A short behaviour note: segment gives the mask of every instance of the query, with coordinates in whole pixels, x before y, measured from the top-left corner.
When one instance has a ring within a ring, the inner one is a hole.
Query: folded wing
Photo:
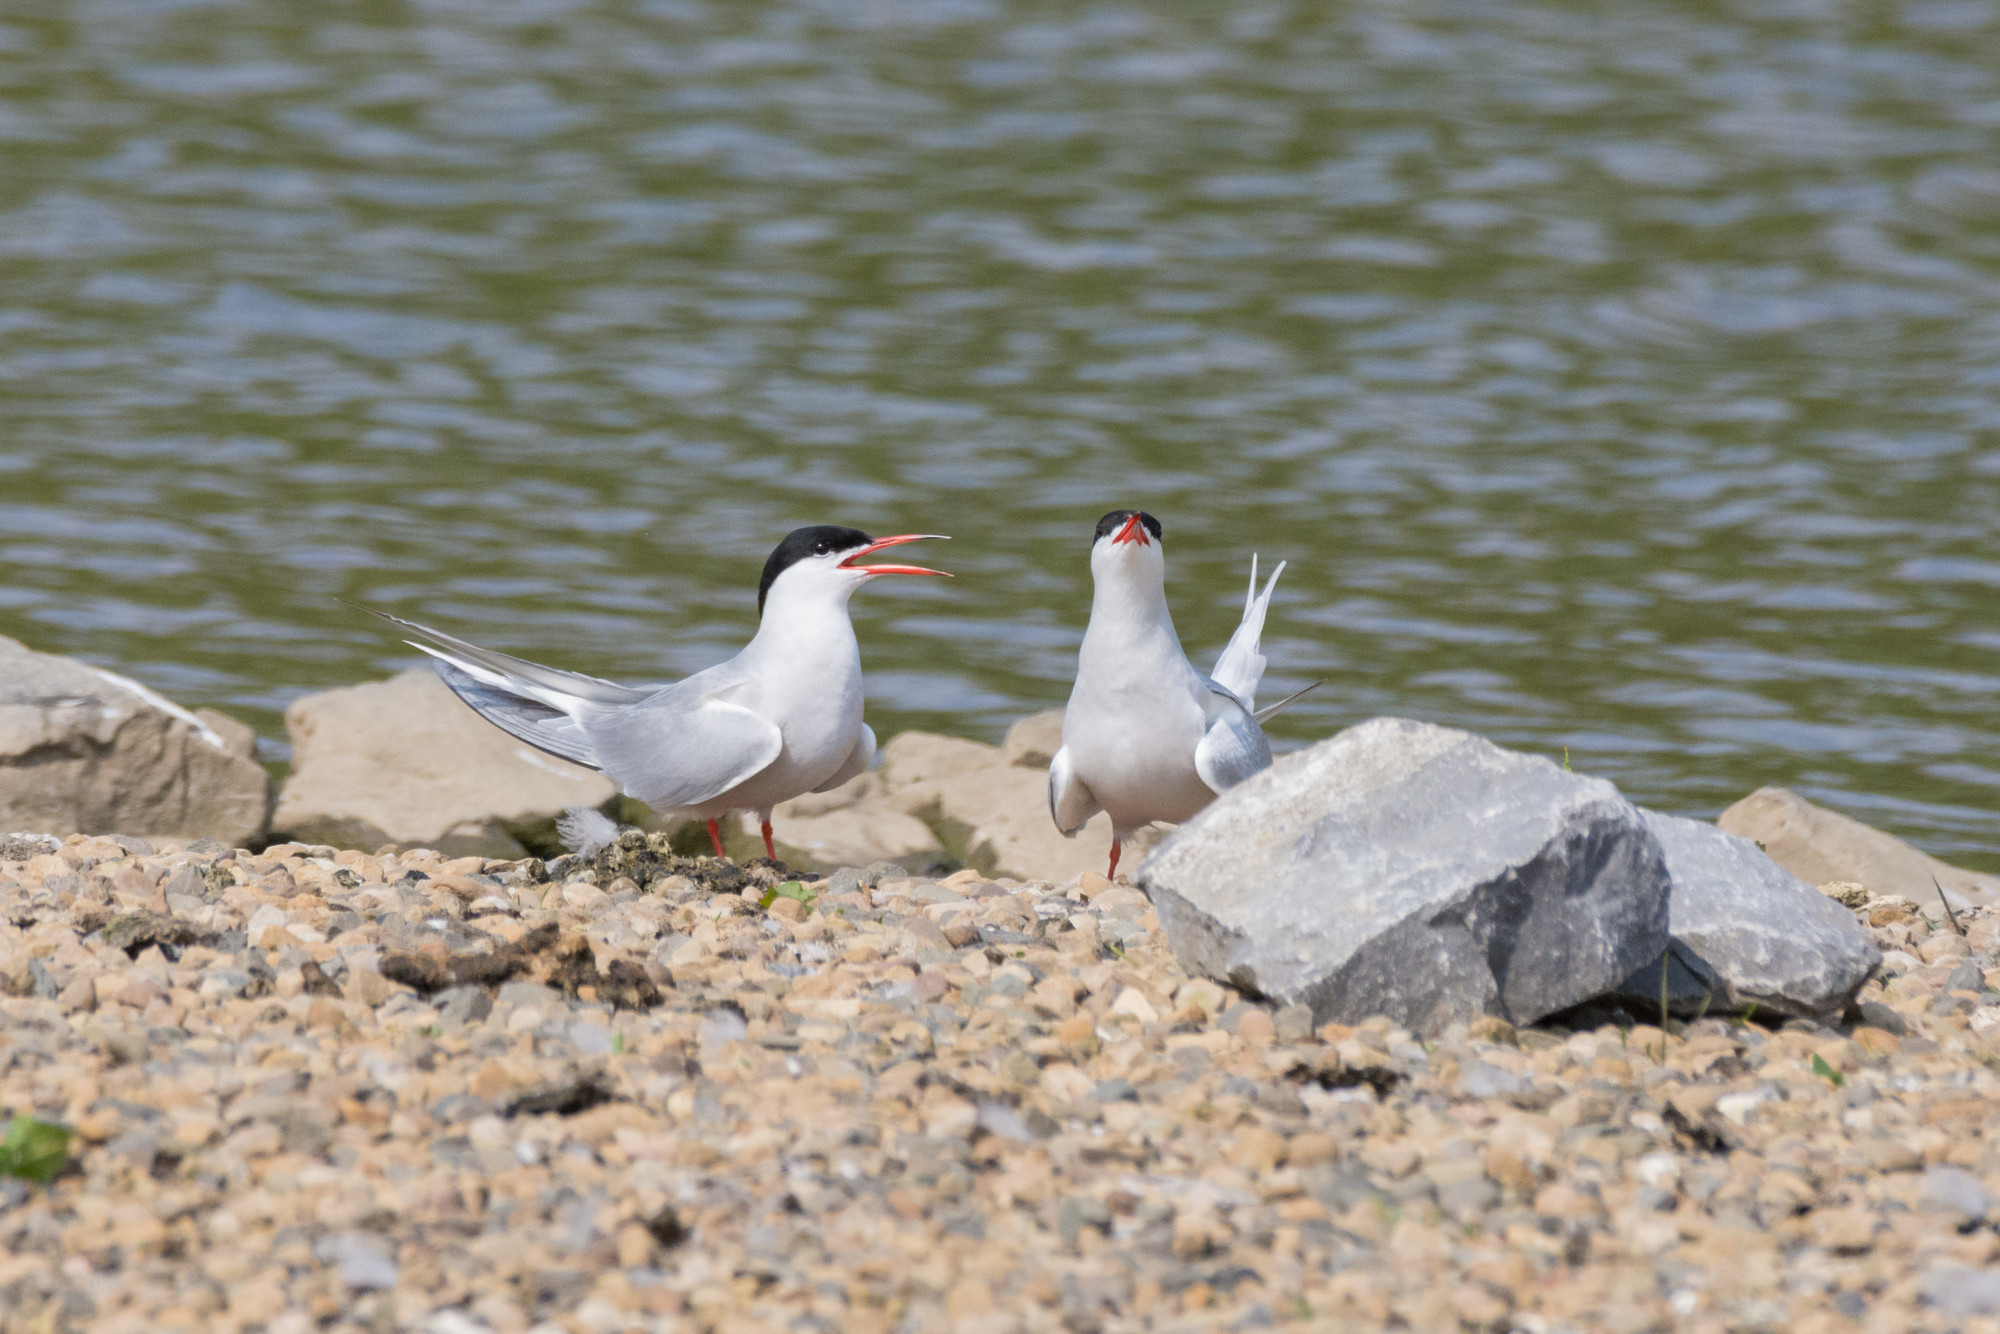
[[[870,726],[864,723],[861,729],[861,734],[850,754],[841,767],[834,775],[812,791],[825,792],[838,788],[867,769],[877,750],[877,739]]]
[[[1197,774],[1209,788],[1219,794],[1270,765],[1273,761],[1268,742],[1256,720],[1233,692],[1211,682],[1206,707],[1210,726],[1196,747],[1194,761]]]
[[[1102,808],[1092,792],[1074,772],[1067,746],[1058,749],[1050,764],[1048,792],[1051,816],[1059,831],[1067,837],[1072,837]]]
[[[713,800],[757,774],[779,757],[783,742],[778,727],[753,710],[695,689],[707,672],[658,693],[639,704],[594,716],[584,722],[598,767],[618,782],[626,793],[660,810],[694,807]]]

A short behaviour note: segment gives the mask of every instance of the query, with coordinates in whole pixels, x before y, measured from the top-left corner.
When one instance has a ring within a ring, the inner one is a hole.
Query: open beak
[[[1147,532],[1143,526],[1141,516],[1135,512],[1112,537],[1112,545],[1118,545],[1136,541],[1142,545],[1150,545],[1150,540]]]
[[[948,573],[914,565],[885,564],[864,566],[857,564],[862,558],[890,547],[922,540],[950,540],[944,535],[910,534],[876,539],[842,561],[839,568],[859,570],[870,575],[894,574],[951,577]]]

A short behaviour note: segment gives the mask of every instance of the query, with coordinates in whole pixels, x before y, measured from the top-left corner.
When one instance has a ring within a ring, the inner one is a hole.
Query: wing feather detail
[[[710,802],[751,778],[778,758],[784,744],[778,727],[753,710],[700,692],[676,687],[661,692],[636,705],[596,713],[584,722],[599,768],[618,782],[626,793],[659,810],[690,808]]]
[[[1256,720],[1234,693],[1212,682],[1207,702],[1208,730],[1196,747],[1194,761],[1197,774],[1209,788],[1219,794],[1271,765],[1272,758],[1268,742]]]

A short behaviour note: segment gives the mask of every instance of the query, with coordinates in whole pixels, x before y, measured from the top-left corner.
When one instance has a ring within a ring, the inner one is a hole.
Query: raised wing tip
[[[1281,700],[1256,711],[1253,716],[1260,723],[1284,710],[1303,696],[1325,684],[1324,680],[1311,683]]]

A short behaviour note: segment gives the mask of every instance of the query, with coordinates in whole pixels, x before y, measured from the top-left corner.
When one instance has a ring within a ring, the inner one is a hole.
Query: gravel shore
[[[1844,1031],[1716,1013],[1684,1025],[1615,1014],[1519,1031],[1490,1018],[1422,1040],[1383,1022],[1314,1031],[1302,1010],[1273,1012],[1177,969],[1142,895],[1125,885],[914,878],[890,865],[799,883],[768,866],[682,859],[633,835],[591,862],[515,862],[282,845],[261,853],[97,837],[0,845],[0,1107],[72,1129],[70,1168],[48,1185],[0,1178],[0,1330],[14,1331],[535,1331],[1241,1330],[1276,1325],[1429,1330],[2000,1330],[1999,1154],[1981,1136],[2000,1122],[1998,912],[1928,922],[1916,905],[1829,886],[1868,922],[1888,961]]]

